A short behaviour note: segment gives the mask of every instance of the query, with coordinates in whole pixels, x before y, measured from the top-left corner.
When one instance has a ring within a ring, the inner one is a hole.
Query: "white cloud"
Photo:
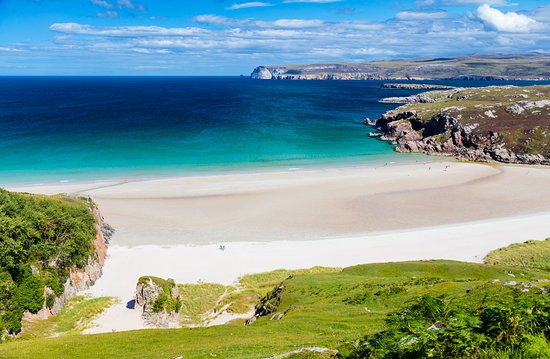
[[[119,37],[152,36],[188,36],[195,35],[206,32],[207,30],[195,27],[181,28],[169,28],[154,26],[132,26],[110,27],[97,27],[75,23],[55,23],[50,26],[50,30],[67,34],[92,35]]]
[[[537,30],[541,28],[540,24],[535,20],[525,15],[514,12],[507,12],[505,13],[486,4],[480,6],[477,10],[477,16],[484,24],[488,29],[500,32],[517,33],[526,33]]]
[[[104,0],[90,0],[90,2],[94,5],[103,7],[108,9],[113,8],[113,5],[110,3]]]
[[[23,50],[21,49],[16,48],[12,47],[4,47],[0,46],[0,52],[23,52]]]
[[[322,26],[325,22],[321,20],[313,20],[291,19],[280,19],[267,24],[271,25],[278,28],[287,28],[291,29],[304,28],[309,28]]]
[[[232,5],[228,7],[228,9],[233,10],[243,9],[245,8],[264,7],[272,6],[272,4],[264,2],[247,2],[243,3],[237,3]]]
[[[235,23],[236,22],[232,19],[227,17],[209,14],[205,14],[203,15],[199,15],[194,18],[194,20],[200,23],[214,24],[219,25],[223,25]]]
[[[550,36],[544,27],[542,32],[521,32],[485,31],[478,16],[462,17],[441,11],[405,11],[392,19],[390,24],[386,21],[325,21],[317,19],[277,19],[270,21],[262,21],[255,19],[240,19],[209,14],[197,16],[194,20],[199,23],[211,25],[207,29],[202,26],[174,28],[151,26],[123,26],[105,27],[74,23],[58,23],[51,25],[50,29],[59,33],[54,43],[56,51],[74,54],[81,50],[87,59],[90,52],[97,53],[99,58],[106,59],[124,55],[124,59],[134,59],[136,65],[146,65],[159,61],[168,61],[178,69],[184,64],[192,66],[202,62],[207,66],[226,66],[233,64],[241,69],[262,64],[293,63],[310,63],[326,61],[362,61],[373,59],[420,56],[424,57],[474,53],[515,53],[550,48]],[[536,11],[521,16],[533,18]]]
[[[420,11],[402,11],[396,14],[396,18],[402,20],[430,20],[446,18],[448,15],[448,13],[444,11],[426,11],[428,12]]]

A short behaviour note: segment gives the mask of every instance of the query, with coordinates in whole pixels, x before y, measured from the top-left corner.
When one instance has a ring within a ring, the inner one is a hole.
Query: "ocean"
[[[419,156],[394,153],[392,145],[368,136],[372,129],[362,124],[364,117],[376,118],[397,105],[378,103],[379,98],[393,96],[407,96],[421,91],[382,89],[380,81],[259,81],[236,77],[0,77],[0,185],[15,183],[31,184],[88,180],[146,178],[170,175],[193,175],[202,173],[267,169],[286,170],[328,165],[365,165],[389,162],[418,160]],[[465,86],[483,86],[505,82],[477,82],[438,81],[438,83]]]

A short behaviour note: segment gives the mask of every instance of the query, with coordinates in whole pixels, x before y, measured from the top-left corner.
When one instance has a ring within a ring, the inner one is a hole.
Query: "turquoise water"
[[[301,168],[309,166],[374,163],[405,160],[412,158],[395,153],[390,145],[367,136],[373,130],[361,123],[365,117],[375,118],[395,106],[377,103],[381,97],[413,94],[411,90],[382,90],[378,81],[314,81],[310,82],[258,81],[240,78],[206,78],[42,77],[16,78],[5,77],[0,79],[0,185],[16,182],[32,183],[173,175],[183,175],[240,170]]]

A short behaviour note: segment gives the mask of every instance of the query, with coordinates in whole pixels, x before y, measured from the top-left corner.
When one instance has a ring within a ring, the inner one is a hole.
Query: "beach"
[[[368,263],[411,260],[445,259],[480,262],[489,251],[512,243],[550,237],[550,167],[491,165],[446,161],[435,158],[433,162],[322,168],[190,176],[137,181],[114,181],[69,183],[7,188],[16,191],[48,194],[63,193],[90,196],[96,201],[106,221],[115,228],[103,275],[88,292],[95,296],[116,296],[121,302],[108,309],[87,332],[105,332],[143,328],[138,311],[126,309],[126,303],[132,299],[137,279],[144,275],[172,278],[178,283],[211,282],[232,284],[242,275],[284,268],[288,269],[328,266],[340,267]],[[225,250],[219,250],[219,244],[225,245]]]

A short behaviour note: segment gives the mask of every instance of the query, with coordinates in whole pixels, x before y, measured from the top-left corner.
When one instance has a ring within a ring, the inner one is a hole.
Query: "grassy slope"
[[[39,338],[72,334],[81,334],[83,330],[89,327],[93,319],[114,303],[115,299],[110,297],[88,298],[84,296],[77,296],[70,299],[69,301],[57,315],[51,317],[46,320],[36,319],[31,320],[23,319],[23,331],[18,337],[19,340],[26,340]]]
[[[491,76],[509,78],[521,78],[550,77],[550,70],[548,56],[539,55],[535,56],[522,56],[486,57],[478,56],[436,59],[421,59],[386,61],[379,61],[363,63],[337,63],[352,72],[377,73],[388,78],[406,78],[407,76],[419,78],[450,78],[460,76]],[[319,65],[285,65],[286,69],[303,73],[331,73],[331,71],[316,70],[308,71],[308,67],[319,67]],[[333,64],[320,64],[324,65],[335,65]]]
[[[524,153],[550,155],[550,142],[547,137],[550,132],[550,106],[526,108],[524,102],[550,100],[550,86],[537,86],[521,87],[506,86],[502,87],[465,88],[454,94],[455,90],[441,91],[433,91],[425,93],[428,97],[444,99],[434,103],[411,104],[402,106],[394,111],[398,112],[415,110],[425,122],[433,116],[443,112],[460,120],[463,125],[478,125],[474,132],[487,137],[490,131],[498,132],[502,137],[507,147],[520,154]],[[524,113],[519,114],[510,113],[509,108],[515,104],[525,107]],[[492,111],[492,115],[487,115],[486,111]],[[446,98],[449,94],[453,94],[451,98]]]
[[[453,298],[474,304],[488,297],[496,300],[514,295],[514,290],[486,282],[491,279],[510,280],[508,273],[513,272],[517,280],[526,281],[550,277],[550,273],[534,272],[499,266],[472,264],[449,261],[424,261],[365,265],[347,268],[338,272],[297,274],[284,282],[285,288],[281,298],[280,311],[293,308],[282,320],[272,321],[263,317],[250,326],[244,326],[242,322],[224,326],[205,328],[165,330],[150,330],[104,334],[91,336],[69,335],[63,337],[10,342],[0,346],[0,358],[29,358],[44,357],[73,358],[105,358],[109,357],[126,358],[167,358],[182,355],[186,358],[261,358],[307,346],[318,346],[337,347],[344,341],[352,341],[363,335],[376,332],[383,328],[385,315],[399,308],[420,295],[428,293],[433,295],[446,294]],[[256,287],[263,287],[263,277],[255,277]],[[471,294],[466,295],[466,289],[472,289]]]
[[[530,241],[523,243],[513,244],[507,247],[495,250],[488,254],[485,260],[487,264],[498,265],[504,265],[513,267],[517,267],[525,269],[538,270],[550,272],[550,238],[543,241]]]

